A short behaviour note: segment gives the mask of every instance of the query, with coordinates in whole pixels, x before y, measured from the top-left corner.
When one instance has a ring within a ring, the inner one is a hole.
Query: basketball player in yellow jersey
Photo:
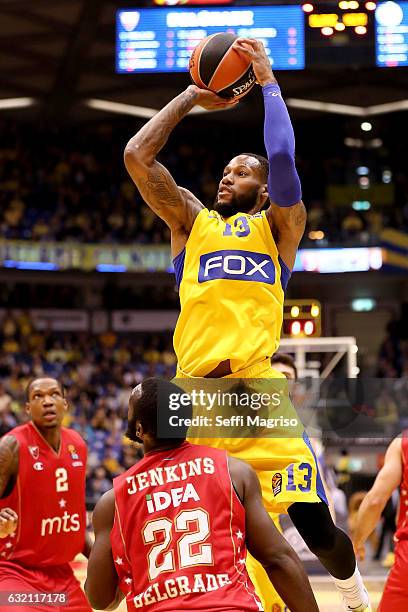
[[[197,105],[210,110],[231,107],[237,102],[220,98],[215,94],[191,85],[146,123],[128,143],[125,152],[126,167],[147,204],[164,220],[171,230],[171,245],[177,280],[180,290],[181,313],[175,330],[174,345],[178,361],[177,377],[236,378],[274,378],[280,375],[270,367],[270,358],[278,346],[282,317],[284,293],[305,226],[306,214],[294,161],[294,134],[288,113],[262,43],[251,39],[238,39],[234,44],[238,52],[250,55],[257,81],[262,87],[265,110],[264,136],[268,159],[253,153],[236,155],[224,168],[213,210],[208,210],[190,191],[178,186],[168,171],[156,158],[175,126]],[[329,513],[316,462],[307,435],[291,438],[258,438],[255,444],[249,440],[234,440],[235,444],[228,446],[229,440],[211,440],[210,445],[222,445],[232,454],[251,463],[260,476],[265,506],[269,512],[287,512],[309,547],[332,575],[344,601],[344,610],[370,611],[368,596],[357,568],[352,545],[347,535],[335,526]],[[265,600],[267,612],[272,612],[271,603]]]

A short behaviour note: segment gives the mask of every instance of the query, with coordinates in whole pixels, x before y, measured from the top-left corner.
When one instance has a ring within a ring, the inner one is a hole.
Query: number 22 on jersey
[[[212,544],[203,544],[210,533],[209,515],[202,508],[190,510],[186,510],[179,513],[174,520],[174,526],[176,533],[184,533],[177,541],[177,556],[175,550],[175,542],[171,550],[169,549],[173,539],[173,521],[165,517],[149,521],[145,526],[142,533],[144,544],[154,543],[147,554],[148,570],[150,580],[154,580],[162,572],[174,572],[177,564],[180,569],[202,565],[213,565]],[[192,545],[198,548],[198,552],[193,552]]]

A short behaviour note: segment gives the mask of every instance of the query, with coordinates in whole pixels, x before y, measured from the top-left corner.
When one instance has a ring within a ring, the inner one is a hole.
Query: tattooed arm
[[[0,439],[0,500],[10,494],[16,480],[18,471],[18,442],[14,436],[7,435]]]
[[[297,250],[305,229],[307,216],[306,209],[302,201],[300,201],[292,206],[283,208],[273,204],[267,209],[266,214],[280,255],[286,265],[292,270],[295,262]]]
[[[11,492],[14,486],[16,480],[18,469],[18,441],[12,436],[8,435],[0,439],[0,499],[8,496]],[[0,538],[6,538],[15,531],[17,527],[18,517],[15,511],[11,508],[5,507],[0,510]]]
[[[144,200],[155,213],[166,222],[172,232],[172,239],[173,255],[180,251],[180,241],[186,240],[196,217],[203,207],[202,203],[189,191],[178,186],[168,170],[155,159],[157,155],[166,143],[172,131],[194,106],[199,105],[208,110],[218,110],[232,106],[235,102],[225,100],[212,93],[192,85],[175,98],[145,124],[127,144],[124,155],[125,165],[131,177],[137,186]]]

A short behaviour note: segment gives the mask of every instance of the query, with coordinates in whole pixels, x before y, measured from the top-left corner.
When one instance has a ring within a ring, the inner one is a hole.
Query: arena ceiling
[[[0,0],[0,99],[28,97],[35,99],[35,105],[26,108],[5,111],[5,115],[28,119],[56,121],[94,119],[101,117],[101,112],[87,107],[87,100],[94,98],[153,108],[159,108],[189,83],[186,75],[117,75],[114,71],[114,48],[115,12],[119,7],[147,5],[147,2],[129,2],[105,0],[9,0]],[[408,96],[408,68],[363,70],[355,67],[346,70],[337,68],[279,73],[279,80],[287,98],[313,100],[364,107],[402,100]],[[250,99],[241,105],[239,112],[230,114],[218,113],[224,122],[226,116],[239,121],[252,115]]]

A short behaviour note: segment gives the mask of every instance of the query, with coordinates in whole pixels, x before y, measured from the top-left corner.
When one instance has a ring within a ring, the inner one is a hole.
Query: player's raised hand
[[[187,89],[195,94],[195,104],[207,110],[218,110],[227,109],[235,106],[239,101],[231,98],[227,99],[221,97],[212,91],[200,88],[194,85],[190,85]]]
[[[15,531],[17,527],[18,516],[15,511],[10,508],[3,508],[0,512],[0,538],[4,538],[7,537]]]
[[[257,81],[262,87],[270,83],[276,83],[271,66],[270,61],[266,53],[265,48],[262,42],[258,40],[249,38],[244,38],[240,37],[234,42],[233,47],[237,52],[242,53],[251,58],[253,69]]]

